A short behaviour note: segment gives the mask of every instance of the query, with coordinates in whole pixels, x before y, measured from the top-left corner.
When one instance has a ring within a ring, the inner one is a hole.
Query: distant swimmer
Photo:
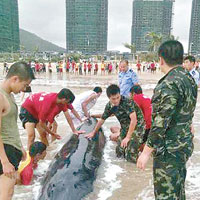
[[[33,178],[33,171],[38,167],[38,163],[39,161],[44,159],[46,155],[46,150],[47,146],[43,143],[38,141],[36,142],[34,142],[30,147],[29,151],[27,151],[27,156],[26,160],[21,162],[18,169],[17,184],[28,185],[30,185]]]
[[[75,110],[76,110],[82,120],[85,116],[85,118],[90,118],[90,114],[89,111],[93,108],[96,103],[98,98],[99,98],[102,93],[102,88],[100,87],[96,87],[92,90],[90,90],[82,93],[76,96],[75,100],[72,105],[73,105],[74,109]],[[77,119],[77,116],[74,115],[74,113],[70,112],[70,115],[76,127],[79,125],[80,125],[80,120]]]
[[[74,134],[79,134],[79,130],[78,132],[74,127],[73,123],[68,112],[68,105],[66,104],[70,104],[74,101],[75,97],[73,93],[68,89],[64,88],[58,93],[45,93],[43,92],[34,94],[28,97],[22,105],[21,107],[20,114],[19,116],[23,126],[26,130],[28,134],[28,141],[27,148],[28,150],[33,142],[34,142],[35,138],[35,129],[36,127],[40,135],[41,140],[44,144],[48,145],[47,134],[53,135],[56,139],[60,139],[61,138],[57,133],[50,130],[48,126],[47,127],[48,120],[52,115],[55,110],[57,113],[57,109],[58,107],[60,112],[63,111],[68,122]]]
[[[131,100],[120,95],[120,88],[116,85],[112,84],[107,88],[106,92],[109,99],[109,102],[107,103],[103,114],[93,116],[101,118],[98,122],[94,130],[90,133],[85,136],[85,137],[89,138],[93,138],[108,117],[115,116],[117,116],[116,117],[120,123],[121,127],[119,134],[119,135],[116,140],[117,140],[117,144],[116,151],[117,157],[123,157],[128,161],[135,163],[138,157],[140,147],[143,142],[143,138],[145,133],[145,124],[142,112],[134,101],[131,101]]]

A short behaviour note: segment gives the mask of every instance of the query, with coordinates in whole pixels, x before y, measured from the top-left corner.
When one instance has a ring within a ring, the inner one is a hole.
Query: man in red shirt
[[[38,141],[36,142],[34,142],[30,147],[29,151],[27,152],[27,156],[26,160],[21,162],[18,169],[17,184],[27,185],[31,185],[30,184],[33,178],[33,170],[37,168],[38,164],[39,161],[44,159],[46,155],[46,150],[47,146],[43,143]]]
[[[72,130],[74,130],[74,124],[68,111],[69,109],[77,119],[81,122],[82,122],[82,119],[81,119],[79,114],[78,113],[71,104],[60,105],[58,104],[52,111],[47,120],[48,121],[48,125],[49,129],[53,131],[55,134],[57,131],[57,126],[58,126],[56,121],[55,119],[61,111],[63,111],[68,122]],[[52,138],[51,142],[53,142],[57,138],[53,135],[52,134]]]
[[[139,61],[136,65],[137,67],[137,72],[140,73],[141,73],[141,63]]]
[[[69,73],[70,66],[70,62],[68,61],[67,60],[66,68],[66,72]]]
[[[88,74],[92,75],[91,74],[92,65],[89,61],[88,63],[88,67],[87,65],[88,69]]]
[[[156,71],[156,67],[154,62],[152,61],[151,65],[150,63],[151,73],[157,72]]]
[[[131,88],[130,93],[131,99],[133,99],[135,103],[139,106],[143,113],[146,124],[145,133],[143,141],[145,143],[147,139],[151,126],[151,114],[152,112],[151,99],[147,97],[145,97],[142,91],[142,89],[140,85],[135,85]]]
[[[95,64],[94,75],[97,75],[98,73],[98,63],[96,62]]]
[[[86,76],[87,67],[86,60],[84,63],[84,72]]]
[[[36,72],[38,72],[39,74],[40,70],[40,65],[37,61],[35,64],[35,68]]]
[[[74,73],[75,65],[76,67],[76,62],[74,61],[72,61],[72,73]]]
[[[64,88],[58,93],[37,93],[32,95],[28,97],[22,105],[21,108],[19,117],[22,122],[23,126],[26,130],[28,134],[28,141],[27,148],[29,149],[32,143],[34,142],[35,138],[35,128],[37,128],[41,138],[41,140],[44,144],[48,145],[48,141],[46,135],[46,133],[53,135],[56,139],[60,139],[61,137],[56,133],[51,130],[47,127],[47,123],[50,118],[54,118],[56,113],[58,114],[62,111],[63,111],[68,122],[74,134],[78,134],[82,132],[75,129],[69,113],[68,113],[66,104],[70,104],[74,101],[75,97],[73,93],[68,89]]]

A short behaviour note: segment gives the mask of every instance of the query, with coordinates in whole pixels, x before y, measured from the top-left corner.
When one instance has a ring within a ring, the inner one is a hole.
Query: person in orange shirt
[[[101,75],[103,75],[104,74],[105,76],[105,65],[104,61],[102,61],[101,66]]]
[[[29,185],[30,185],[31,182],[33,178],[33,170],[37,168],[38,164],[39,161],[44,159],[46,155],[46,150],[47,146],[43,143],[38,141],[36,142],[34,142],[30,147],[29,151],[27,152],[27,156],[26,160],[20,163],[18,170],[18,175],[16,184]]]

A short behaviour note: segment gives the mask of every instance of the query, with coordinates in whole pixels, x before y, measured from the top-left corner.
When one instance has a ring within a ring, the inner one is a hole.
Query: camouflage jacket
[[[104,112],[102,116],[102,119],[105,120],[112,115],[115,115],[118,120],[120,123],[121,127],[121,131],[125,132],[127,133],[131,121],[130,117],[129,117],[131,113],[136,112],[137,120],[137,124],[134,132],[137,131],[141,132],[141,134],[144,130],[145,126],[144,118],[142,112],[135,102],[123,96],[121,96],[121,98],[119,106],[112,106],[110,102],[108,102],[105,108]]]
[[[197,86],[194,80],[190,74],[184,69],[180,66],[181,67],[174,68],[160,80],[154,90],[154,94],[152,98],[152,105],[153,109],[152,114],[152,125],[150,133],[147,141],[147,145],[152,148],[156,150],[154,156],[158,155],[167,151],[171,155],[175,158],[186,162],[191,155],[193,150],[193,146],[191,129],[192,119],[194,115],[194,111],[196,106],[197,96]]]

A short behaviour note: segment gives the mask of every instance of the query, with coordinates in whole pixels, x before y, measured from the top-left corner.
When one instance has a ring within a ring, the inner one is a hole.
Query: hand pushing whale
[[[96,178],[98,167],[100,166],[102,158],[104,145],[105,145],[105,137],[101,128],[98,133],[93,139],[89,140],[85,138],[83,134],[79,136],[73,135],[68,142],[64,145],[60,151],[55,157],[50,166],[43,180],[38,200],[80,200],[84,198],[88,194],[93,191],[93,183]],[[79,130],[83,130],[87,133],[91,132],[95,128],[97,121],[95,118],[91,118],[91,119],[84,122],[79,128]]]

